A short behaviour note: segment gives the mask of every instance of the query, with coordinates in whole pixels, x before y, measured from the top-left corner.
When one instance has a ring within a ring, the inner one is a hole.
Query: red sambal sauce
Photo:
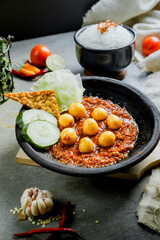
[[[50,147],[49,152],[56,158],[64,164],[90,168],[105,167],[114,164],[127,157],[128,153],[134,146],[138,136],[138,127],[136,123],[132,117],[125,108],[113,103],[112,101],[108,100],[101,99],[97,97],[84,97],[82,103],[86,107],[87,115],[86,117],[75,121],[75,125],[73,127],[76,132],[78,137],[76,142],[72,146],[67,146],[63,144],[61,140],[56,144]],[[111,114],[115,114],[120,118],[122,123],[119,129],[115,130],[110,129],[107,125],[107,118],[102,121],[97,121],[99,129],[98,133],[93,136],[88,136],[83,133],[82,129],[82,125],[85,119],[90,117],[93,110],[98,107],[103,107],[107,112],[107,117]],[[109,147],[102,147],[98,145],[98,138],[102,132],[107,131],[107,130],[112,131],[115,135],[116,139],[114,144]],[[79,142],[82,137],[88,137],[92,140],[95,145],[93,152],[89,153],[79,153]]]

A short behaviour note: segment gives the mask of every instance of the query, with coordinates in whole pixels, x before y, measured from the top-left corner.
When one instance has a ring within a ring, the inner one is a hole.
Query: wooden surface
[[[87,76],[95,76],[95,75],[99,76],[103,76],[116,79],[119,80],[120,80],[124,79],[127,75],[127,69],[125,69],[119,72],[113,73],[115,72],[108,72],[100,74],[94,73],[86,69],[84,71],[84,75]]]
[[[139,163],[128,169],[122,172],[117,173],[109,175],[109,177],[119,178],[123,179],[132,180],[139,180],[144,173],[148,170],[160,164],[160,141],[157,146],[154,150],[149,156]],[[39,166],[39,165],[27,156],[22,149],[20,149],[17,154],[16,157],[16,162],[23,164],[27,164],[35,166]]]
[[[23,164],[31,165],[36,166],[41,166],[39,165],[27,156],[24,151],[20,148],[16,156],[16,162]]]

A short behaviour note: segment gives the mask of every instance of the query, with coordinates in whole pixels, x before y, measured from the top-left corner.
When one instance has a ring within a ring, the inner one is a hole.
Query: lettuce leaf
[[[44,74],[39,80],[35,82],[31,88],[32,91],[43,90],[52,90],[52,89],[56,92],[57,102],[59,107],[59,111],[62,112],[68,110],[69,105],[74,102],[81,102],[82,100],[84,90],[81,79],[80,74],[74,75],[70,70],[66,69],[61,69],[63,70],[58,70]]]

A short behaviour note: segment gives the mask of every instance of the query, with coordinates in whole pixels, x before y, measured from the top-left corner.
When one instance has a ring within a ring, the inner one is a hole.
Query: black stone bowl
[[[126,45],[120,48],[110,49],[104,50],[89,48],[82,45],[78,40],[79,35],[84,31],[85,31],[88,26],[82,28],[76,32],[74,36],[74,40],[76,45],[76,54],[78,61],[80,64],[84,69],[89,71],[95,75],[106,76],[110,75],[117,74],[125,69],[132,61],[134,57],[135,49],[135,43],[136,35],[134,31],[129,27],[124,25],[120,25],[125,28],[131,33],[133,37],[131,42],[130,42]]]
[[[156,146],[159,140],[160,134],[160,115],[156,107],[151,100],[147,97],[141,92],[135,88],[129,85],[122,82],[104,77],[82,77],[83,85],[85,89],[84,96],[97,96],[101,98],[108,99],[114,102],[114,103],[118,103],[121,107],[125,107],[128,111],[133,117],[137,123],[139,128],[139,134],[138,139],[134,148],[129,154],[127,158],[113,165],[106,167],[98,168],[94,168],[76,167],[63,164],[57,160],[46,155],[46,153],[36,149],[25,141],[21,135],[21,130],[16,124],[16,136],[19,144],[26,154],[33,160],[40,165],[50,170],[64,174],[76,176],[81,176],[102,175],[114,173],[122,170],[132,166],[143,160],[145,158],[151,153]],[[27,109],[26,107],[22,107],[21,112]]]

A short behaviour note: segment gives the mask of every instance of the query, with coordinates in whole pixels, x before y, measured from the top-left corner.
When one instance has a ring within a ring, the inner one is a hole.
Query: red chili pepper
[[[72,206],[71,205],[71,203],[72,202],[69,201],[65,202],[62,210],[62,212],[61,219],[59,224],[59,228],[64,227],[65,224],[67,219],[67,213],[68,207]]]
[[[69,228],[39,228],[41,229],[37,229],[21,233],[17,233],[13,234],[14,236],[18,237],[31,236],[29,235],[40,234],[46,233],[61,232],[74,234],[78,235],[77,234],[73,229]]]
[[[59,224],[59,228],[63,228],[67,220],[67,213],[68,207],[72,206],[71,205],[71,201],[67,201],[66,203],[65,201],[62,211],[61,219]],[[46,240],[52,240],[54,237],[52,233],[50,236],[48,236]]]
[[[68,233],[74,235],[76,239],[79,239],[84,240],[83,238],[79,236],[80,235],[76,233],[76,231],[70,228],[39,228],[41,229],[37,229],[26,232],[13,234],[16,237],[21,237],[30,236],[35,234],[39,234],[54,233]]]
[[[20,72],[15,69],[12,69],[12,73],[22,78],[27,79],[33,79],[38,76],[48,72],[50,70],[46,70],[40,69],[40,72],[36,74],[30,75],[25,75],[24,73]]]

